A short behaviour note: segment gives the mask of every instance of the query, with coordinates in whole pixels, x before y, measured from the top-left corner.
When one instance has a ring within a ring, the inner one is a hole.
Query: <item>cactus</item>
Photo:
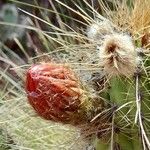
[[[26,90],[27,94],[26,96],[22,84],[17,84],[18,80],[15,82],[2,72],[8,69],[1,71],[2,77],[8,80],[10,84],[14,86],[14,90],[9,92],[9,97],[15,98],[15,101],[11,100],[10,103],[6,101],[2,102],[0,119],[2,129],[8,127],[7,131],[14,142],[11,146],[13,148],[49,149],[85,149],[89,143],[93,145],[96,150],[143,150],[150,149],[149,121],[150,77],[150,73],[149,68],[150,64],[149,37],[150,14],[149,11],[150,4],[149,0],[142,1],[138,0],[133,2],[127,1],[120,2],[120,1],[115,2],[113,10],[109,10],[103,1],[99,2],[105,16],[102,16],[91,6],[84,0],[83,1],[94,14],[94,19],[77,5],[80,11],[73,10],[64,3],[58,0],[55,1],[77,14],[85,20],[87,26],[86,35],[74,31],[74,29],[68,30],[60,29],[42,20],[44,22],[48,24],[60,34],[56,39],[52,36],[50,36],[41,31],[42,37],[49,38],[62,46],[50,53],[45,55],[50,58],[50,62],[46,63],[41,63],[26,70],[27,74]],[[16,71],[18,76],[22,79],[25,74]],[[78,44],[69,43],[70,36],[75,37],[73,42]],[[23,12],[33,17],[37,18],[31,14],[24,11]],[[27,97],[31,106],[27,103]],[[37,111],[36,115],[32,107]],[[76,143],[77,139],[77,146],[73,147]],[[66,123],[75,126],[66,125]],[[64,32],[66,36],[64,39]],[[62,74],[64,77],[62,81]],[[40,69],[45,67],[46,69]],[[68,74],[74,77],[68,76]]]
[[[97,144],[97,150],[103,149],[123,149],[121,150],[132,149],[130,150],[137,149],[139,150],[144,149],[150,149],[148,120],[145,118],[149,118],[148,114],[149,104],[148,98],[150,98],[149,91],[149,68],[148,70],[149,62],[149,52],[148,54],[144,52],[144,48],[141,47],[142,43],[142,39],[138,39],[137,41],[134,41],[134,33],[131,32],[131,36],[126,35],[120,31],[116,32],[114,29],[114,32],[108,32],[105,34],[101,35],[101,39],[103,35],[103,39],[102,46],[98,47],[99,51],[100,62],[107,77],[107,80],[109,87],[104,89],[109,95],[109,99],[106,100],[110,102],[113,112],[112,113],[110,132],[111,138],[108,139],[106,143],[101,142]],[[99,31],[104,29],[103,28],[107,26],[99,26],[100,29],[97,30],[97,38],[100,34]],[[144,6],[143,10],[147,7],[146,4],[150,4],[147,0],[142,6]],[[134,5],[138,6],[142,3],[139,1],[135,2],[134,1]],[[143,17],[145,17],[146,14],[143,14]],[[107,146],[104,148],[103,145]],[[134,11],[138,8],[134,8],[136,9],[132,11]],[[96,39],[98,43],[98,38]],[[147,25],[143,23],[145,26]]]

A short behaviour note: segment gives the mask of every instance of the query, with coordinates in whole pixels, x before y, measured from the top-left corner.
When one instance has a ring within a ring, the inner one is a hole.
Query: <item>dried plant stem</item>
[[[135,118],[138,118],[140,129],[142,140],[144,150],[146,149],[146,145],[147,146],[149,150],[150,150],[150,142],[146,134],[143,123],[141,112],[141,98],[139,84],[139,76],[137,73],[136,78],[136,102],[137,110],[136,115],[139,116]],[[137,123],[136,119],[135,120]]]

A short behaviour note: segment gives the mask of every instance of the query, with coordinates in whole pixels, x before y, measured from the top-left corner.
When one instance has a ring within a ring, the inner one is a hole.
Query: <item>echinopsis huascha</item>
[[[146,106],[148,107],[147,97],[141,95],[144,91],[145,87],[142,82],[149,84],[147,80],[145,81],[146,76],[148,73],[146,69],[148,61],[147,55],[144,52],[144,47],[138,46],[143,44],[141,39],[135,39],[134,34],[130,30],[126,29],[125,31],[110,20],[99,15],[95,21],[88,27],[87,32],[87,36],[91,44],[95,45],[95,49],[94,54],[97,59],[92,63],[100,70],[90,71],[89,69],[89,79],[84,78],[83,71],[77,72],[76,71],[76,75],[80,77],[81,83],[87,88],[84,88],[87,100],[90,105],[90,109],[84,110],[84,114],[80,115],[81,120],[77,118],[77,122],[75,121],[75,117],[72,117],[72,121],[74,120],[76,124],[81,126],[81,130],[82,134],[88,137],[94,137],[98,140],[93,140],[93,142],[96,142],[96,150],[105,149],[121,149],[125,150],[142,149],[142,147],[150,148],[148,129],[145,124],[147,120],[143,119],[147,109]],[[71,64],[69,61],[73,61],[71,57],[75,55],[73,52],[70,52],[67,62]],[[89,58],[85,59],[86,56],[82,56],[81,65],[86,60]],[[80,111],[79,107],[76,107],[76,110],[74,116]],[[94,73],[99,75],[96,75],[97,80],[93,80]],[[81,66],[76,65],[74,68],[80,69]],[[81,49],[78,55],[83,54]],[[95,89],[93,85],[99,86]],[[88,86],[88,81],[92,85]],[[61,120],[62,124],[66,121]],[[68,52],[67,49],[64,49],[64,51]],[[145,65],[145,59],[147,60]],[[85,103],[88,105],[88,102]],[[87,54],[85,51],[85,55]],[[77,57],[73,59],[77,59]],[[55,84],[59,84],[59,80],[58,83]],[[145,94],[148,95],[149,93]]]
[[[20,122],[12,122],[12,125],[4,119],[3,114],[1,117],[9,126],[8,133],[15,143],[33,148],[34,142],[32,144],[30,137],[21,138],[21,132],[17,133],[17,129],[14,124],[18,123],[19,131],[29,122],[30,126],[25,127],[34,131],[31,127],[33,123],[36,129],[32,136],[38,132],[38,122],[41,122],[41,127],[44,131],[40,129],[41,133],[36,138],[38,143],[35,147],[39,144],[42,150],[42,141],[47,149],[52,147],[46,146],[51,142],[49,138],[45,138],[47,136],[53,136],[53,131],[45,127],[55,122],[60,127],[59,130],[63,128],[71,134],[74,132],[64,126],[67,124],[75,127],[79,131],[73,136],[68,134],[70,138],[77,137],[76,140],[65,147],[65,140],[63,146],[59,142],[52,141],[58,145],[53,147],[76,149],[75,144],[79,144],[78,149],[92,148],[98,150],[145,150],[150,149],[150,128],[149,124],[150,118],[150,52],[150,0],[143,1],[139,0],[127,1],[97,1],[100,10],[97,9],[93,1],[88,3],[86,0],[81,0],[82,7],[79,2],[75,2],[75,9],[59,0],[55,0],[65,11],[68,10],[79,17],[76,25],[72,23],[72,27],[67,25],[67,20],[64,24],[64,18],[60,20],[62,16],[57,16],[58,22],[58,26],[49,23],[21,9],[22,12],[34,18],[50,25],[52,30],[57,37],[50,35],[44,32],[39,33],[53,41],[51,45],[54,45],[55,41],[59,46],[54,47],[54,51],[48,53],[38,57],[43,59],[36,60],[37,63],[31,66],[26,72],[25,92],[29,102],[25,100],[18,103],[22,106],[16,105],[17,112],[7,112],[9,120],[12,116],[20,119],[19,113],[25,116]],[[45,61],[43,56],[48,57],[50,61]],[[8,107],[8,103],[3,105],[2,109]],[[43,135],[45,139],[39,142]],[[32,115],[28,114],[27,111],[31,112]],[[28,106],[23,107],[22,103]],[[79,146],[82,140],[85,141]],[[55,133],[57,138],[59,133]],[[33,114],[38,116],[31,117]],[[82,8],[86,6],[87,10]],[[86,146],[89,144],[93,146]],[[60,126],[63,124],[62,128]]]

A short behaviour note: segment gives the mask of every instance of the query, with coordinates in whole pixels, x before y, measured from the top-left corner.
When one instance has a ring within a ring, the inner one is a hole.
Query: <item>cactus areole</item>
[[[72,70],[71,70],[67,67],[63,65],[56,64],[50,63],[43,63],[45,64],[40,64],[31,66],[27,72],[26,85],[26,90],[28,98],[28,100],[31,105],[39,115],[40,116],[44,118],[49,120],[65,122],[69,121],[78,110],[80,106],[80,101],[81,91],[78,80]]]

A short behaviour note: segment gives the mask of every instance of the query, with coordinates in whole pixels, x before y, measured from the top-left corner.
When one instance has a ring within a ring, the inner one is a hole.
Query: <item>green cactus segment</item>
[[[150,105],[150,100],[149,102],[150,98],[150,67],[149,69],[150,65],[150,57],[146,57],[145,59],[144,66],[144,72],[141,77],[141,84],[140,82],[141,87],[141,91],[139,92],[141,92],[142,102],[141,100],[142,106],[142,111],[146,116],[150,118],[148,114],[149,114],[150,108],[149,109]]]
[[[110,87],[109,91],[111,102],[114,104],[112,105],[116,105],[118,111],[115,112],[115,116],[114,120],[116,128],[118,128],[119,132],[118,134],[116,133],[114,133],[115,135],[114,139],[117,144],[121,149],[126,150],[133,150],[134,148],[134,144],[132,135],[131,130],[134,130],[134,125],[135,107],[135,90],[133,80],[121,77],[113,77],[110,81]],[[125,134],[124,132],[125,130]]]
[[[109,91],[110,99],[111,103],[117,107],[117,111],[115,112],[116,114],[115,118],[115,122],[117,122],[117,124],[122,126],[123,124],[125,127],[127,123],[129,127],[132,123],[133,126],[134,122],[133,124],[135,113],[136,108],[135,105],[135,85],[134,80],[131,80],[126,78],[116,77],[112,77],[114,78],[110,79],[110,87]]]
[[[146,61],[143,61],[144,63],[142,70],[145,70],[143,71],[142,72],[140,78],[140,87],[141,103],[142,119],[145,130],[146,133],[149,139],[150,139],[149,130],[150,132],[150,125],[149,127],[150,119],[150,114],[149,116],[150,108],[150,57],[145,57],[144,60]]]
[[[141,150],[141,145],[140,147],[139,139],[135,136],[137,135],[133,136],[122,133],[118,133],[120,134],[116,134],[116,143],[118,143],[119,147],[120,145],[121,150]]]
[[[109,100],[108,100],[112,108],[113,114],[112,112],[113,117],[112,117],[114,120],[112,124],[113,132],[110,134],[113,134],[113,138],[112,136],[107,143],[109,144],[107,144],[102,142],[102,140],[100,139],[101,142],[98,143],[97,150],[101,150],[106,149],[108,150],[113,148],[118,148],[122,150],[140,150],[142,149],[141,146],[139,134],[139,129],[135,123],[136,110],[135,87],[135,82],[134,78],[130,79],[123,77],[115,76],[117,77],[112,77],[109,81],[109,88],[105,90],[109,93]],[[104,148],[101,147],[106,147]],[[113,139],[113,143],[112,141]]]
[[[106,143],[98,139],[97,139],[95,143],[96,143],[96,150],[110,150],[114,149],[116,150],[118,148],[120,150],[141,150],[142,148],[140,143],[139,142],[139,138],[135,137],[137,138],[134,139],[130,136],[123,133],[116,133],[114,136],[114,140],[112,145],[111,146],[111,141],[109,141]]]
[[[132,97],[134,93],[131,93],[131,85],[132,87],[131,83],[132,81],[127,80],[129,79],[118,77],[112,77],[114,78],[110,79],[110,87],[109,91],[111,102],[117,104],[115,105],[122,106],[120,105],[124,104],[129,101],[128,95],[131,94],[130,97],[132,94]]]
[[[143,64],[138,70],[134,77],[128,78],[123,77],[119,76],[112,77],[109,81],[109,87],[106,87],[105,92],[105,96],[104,93],[100,96],[104,96],[107,100],[110,105],[112,109],[112,124],[113,132],[110,134],[113,134],[113,137],[111,136],[108,141],[107,144],[102,142],[102,141],[103,140],[99,139],[101,142],[97,142],[97,150],[113,149],[130,150],[139,150],[143,149],[141,127],[141,123],[140,125],[138,116],[137,112],[137,109],[139,109],[137,105],[137,101],[138,101],[140,108],[140,113],[142,118],[142,122],[143,126],[148,138],[150,138],[149,134],[148,134],[150,130],[149,123],[150,117],[149,113],[150,109],[150,70],[149,68],[150,64],[150,60],[149,56],[144,56],[143,59]],[[137,99],[137,94],[139,95],[139,99]]]
[[[98,139],[96,139],[95,142],[95,146],[96,150],[109,150],[110,145],[107,141],[105,144],[105,142]]]

